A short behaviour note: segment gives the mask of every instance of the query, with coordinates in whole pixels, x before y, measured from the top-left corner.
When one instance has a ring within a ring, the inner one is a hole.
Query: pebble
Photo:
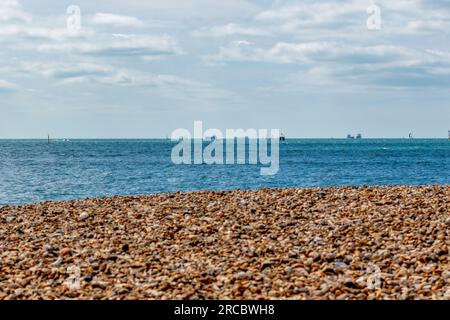
[[[379,299],[450,299],[449,227],[450,223],[450,186],[343,187],[302,189],[242,190],[216,192],[208,191],[185,193],[115,197],[19,206],[2,206],[0,212],[0,231],[0,272],[0,299],[64,299],[68,298],[89,299]],[[93,223],[80,223],[94,213]],[[67,283],[76,284],[79,278],[81,285],[69,287]]]
[[[17,218],[14,216],[6,216],[5,220],[8,224],[9,223],[15,220]]]
[[[348,268],[348,265],[346,263],[342,262],[335,262],[335,266],[341,268]]]
[[[69,248],[63,248],[60,252],[60,256],[64,257],[66,256],[70,256],[72,252],[73,251]]]
[[[58,267],[62,265],[63,260],[60,256],[52,265],[56,267]]]
[[[87,212],[81,212],[79,216],[79,217],[81,220],[85,220],[89,217],[89,213]]]
[[[236,279],[240,280],[244,279],[248,279],[252,276],[250,272],[246,272],[240,271],[242,272],[238,272],[235,276]]]

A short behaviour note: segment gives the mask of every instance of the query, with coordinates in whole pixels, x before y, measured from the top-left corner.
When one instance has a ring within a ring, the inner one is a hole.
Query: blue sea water
[[[216,190],[291,187],[307,187],[347,185],[407,185],[450,184],[450,141],[445,139],[365,139],[361,140],[315,139],[289,139],[280,144],[280,170],[275,176],[260,176],[260,165],[174,165],[171,161],[171,150],[176,143],[166,140],[87,140],[53,141],[49,144],[44,140],[0,140],[0,204],[12,204],[31,203],[44,200],[56,200],[98,197],[113,195],[133,195],[166,192],[212,189]]]

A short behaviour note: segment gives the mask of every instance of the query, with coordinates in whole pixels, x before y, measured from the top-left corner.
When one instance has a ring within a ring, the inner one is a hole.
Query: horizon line
[[[442,139],[446,140],[450,139],[450,137],[425,137],[417,137],[409,138],[408,136],[400,137],[394,137],[390,136],[388,137],[364,137],[360,139],[351,139],[344,137],[286,137],[286,140],[312,139],[319,139],[326,140],[324,139],[347,140],[364,140],[387,139],[403,139],[407,140],[430,139]],[[172,140],[168,137],[68,137],[56,137],[54,138],[50,137],[50,141],[67,140]],[[43,140],[48,141],[48,138],[25,137],[18,138],[10,137],[6,137],[4,138],[0,137],[0,140]],[[207,139],[203,138],[203,140],[211,140]],[[192,138],[193,141],[197,139]],[[220,140],[227,140],[225,138]]]

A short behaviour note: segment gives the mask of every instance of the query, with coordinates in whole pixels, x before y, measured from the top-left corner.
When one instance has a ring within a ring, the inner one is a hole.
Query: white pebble
[[[84,220],[88,218],[89,217],[89,213],[85,212],[82,212],[79,217],[81,220]]]

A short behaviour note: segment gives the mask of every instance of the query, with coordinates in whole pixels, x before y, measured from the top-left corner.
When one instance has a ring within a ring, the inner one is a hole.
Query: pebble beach
[[[0,299],[437,299],[450,300],[450,185],[439,186],[343,187],[304,189],[277,189],[212,191],[103,198],[0,207]]]

